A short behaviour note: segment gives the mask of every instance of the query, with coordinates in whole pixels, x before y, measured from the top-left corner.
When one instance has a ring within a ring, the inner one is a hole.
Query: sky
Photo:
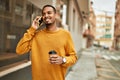
[[[93,8],[95,12],[95,14],[103,13],[107,13],[109,15],[114,15],[115,11],[116,0],[92,0],[93,2]]]

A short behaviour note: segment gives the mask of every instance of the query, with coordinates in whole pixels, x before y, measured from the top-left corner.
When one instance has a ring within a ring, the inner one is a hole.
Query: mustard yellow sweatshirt
[[[72,39],[69,32],[61,28],[57,31],[52,32],[45,29],[37,31],[32,27],[27,30],[27,31],[24,35],[22,39],[19,42],[16,48],[16,53],[21,54],[27,53],[27,52],[31,51],[32,55],[31,53],[32,70],[32,76],[33,80],[65,80],[65,76],[67,68],[72,65],[77,61],[77,58],[73,43]],[[49,61],[49,56],[48,52],[51,50],[55,50],[59,56],[65,57],[67,61],[65,62],[67,63],[59,65],[57,64],[51,64]]]

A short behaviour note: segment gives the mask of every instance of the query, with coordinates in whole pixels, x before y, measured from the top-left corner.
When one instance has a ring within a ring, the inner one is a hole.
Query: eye
[[[48,12],[44,12],[43,11],[42,16],[53,14],[53,11],[46,11]]]
[[[46,13],[42,13],[42,16],[46,15],[44,14]]]
[[[52,14],[52,12],[50,11],[48,11],[48,14]]]

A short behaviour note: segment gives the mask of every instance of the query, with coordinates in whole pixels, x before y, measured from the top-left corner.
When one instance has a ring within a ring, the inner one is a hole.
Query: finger
[[[55,64],[61,64],[61,62],[60,61],[56,61]]]
[[[56,58],[52,58],[54,57],[50,58],[51,61],[56,61]]]
[[[39,21],[39,17],[38,16],[33,20],[35,24],[37,23],[38,25]]]
[[[50,63],[55,64],[58,62],[52,60],[51,62],[50,60]]]
[[[34,21],[34,23],[37,27],[39,23],[36,21]]]
[[[36,21],[39,21],[41,18],[41,16],[37,16],[36,19]]]

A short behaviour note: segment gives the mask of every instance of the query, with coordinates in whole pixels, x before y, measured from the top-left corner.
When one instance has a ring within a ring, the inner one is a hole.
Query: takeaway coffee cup
[[[55,57],[53,58],[57,57],[57,52],[55,50],[51,50],[50,52],[49,50],[49,56],[50,58]]]
[[[50,62],[53,64],[55,62],[51,62],[52,61],[56,61],[56,59],[58,56],[56,51],[52,50],[48,52],[50,53],[49,54]]]

